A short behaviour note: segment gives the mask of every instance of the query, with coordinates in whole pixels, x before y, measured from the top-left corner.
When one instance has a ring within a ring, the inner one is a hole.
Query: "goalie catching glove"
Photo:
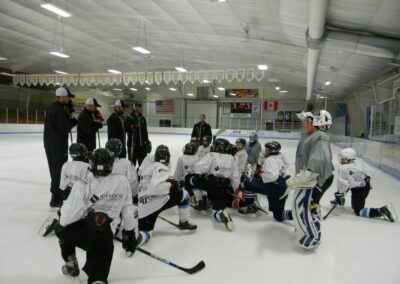
[[[318,173],[314,173],[308,170],[300,170],[300,172],[294,176],[286,180],[286,184],[287,188],[285,193],[281,198],[281,199],[288,195],[290,190],[296,189],[309,188],[314,188],[317,184],[317,178],[319,175]]]

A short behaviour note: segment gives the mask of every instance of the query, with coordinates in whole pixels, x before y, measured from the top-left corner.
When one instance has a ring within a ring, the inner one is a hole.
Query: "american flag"
[[[174,110],[174,101],[172,100],[156,100],[156,112],[173,112]]]

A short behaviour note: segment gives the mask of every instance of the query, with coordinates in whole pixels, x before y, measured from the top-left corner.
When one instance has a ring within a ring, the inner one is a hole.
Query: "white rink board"
[[[109,280],[110,284],[152,283],[169,284],[183,283],[187,284],[224,283],[234,284],[269,283],[323,284],[372,283],[398,284],[400,277],[398,262],[400,258],[400,224],[356,217],[348,207],[350,199],[346,199],[346,208],[336,210],[328,220],[323,223],[321,245],[316,251],[306,252],[298,248],[294,242],[293,227],[291,223],[276,223],[272,217],[259,213],[257,217],[241,216],[232,211],[235,227],[234,233],[227,232],[222,225],[214,222],[211,217],[192,213],[192,221],[200,226],[196,234],[182,235],[173,227],[158,219],[152,240],[143,248],[186,267],[191,266],[204,259],[207,268],[195,275],[188,275],[138,252],[131,259],[125,256],[119,243],[115,244],[114,256]],[[49,196],[49,175],[43,147],[41,134],[25,135],[0,135],[0,194],[0,226],[1,230],[0,247],[0,283],[24,284],[29,283],[56,284],[79,283],[61,274],[62,261],[56,237],[41,238],[37,234],[37,230],[47,215]],[[400,208],[400,189],[398,180],[374,168],[373,187],[366,205],[377,206],[393,203],[396,208]],[[173,170],[184,144],[189,141],[189,135],[150,134],[154,150],[159,143],[167,144],[172,153],[172,166]],[[291,173],[297,140],[278,139],[291,165]],[[324,214],[330,208],[329,203],[336,186],[336,180],[321,201]],[[164,215],[177,223],[177,209],[172,209]],[[78,249],[78,256],[81,268],[85,260],[85,253]],[[334,163],[339,149],[333,145]],[[101,143],[105,143],[106,135],[102,134]],[[261,144],[268,140],[261,138]],[[285,206],[290,208],[290,200]]]

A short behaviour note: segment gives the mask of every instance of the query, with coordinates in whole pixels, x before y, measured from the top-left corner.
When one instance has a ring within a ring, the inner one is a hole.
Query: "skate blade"
[[[398,222],[399,221],[397,211],[392,202],[390,205],[391,212],[395,213],[393,214],[392,215],[392,216],[395,222]]]

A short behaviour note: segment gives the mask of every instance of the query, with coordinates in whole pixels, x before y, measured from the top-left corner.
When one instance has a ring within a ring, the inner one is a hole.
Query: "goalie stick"
[[[201,270],[205,267],[205,265],[204,261],[200,261],[199,263],[194,266],[190,268],[185,268],[178,265],[165,259],[154,254],[139,247],[137,247],[136,250],[153,258],[166,264],[171,266],[175,268],[183,271],[189,274],[193,274]],[[116,238],[114,239],[122,243],[122,239],[118,238]]]

